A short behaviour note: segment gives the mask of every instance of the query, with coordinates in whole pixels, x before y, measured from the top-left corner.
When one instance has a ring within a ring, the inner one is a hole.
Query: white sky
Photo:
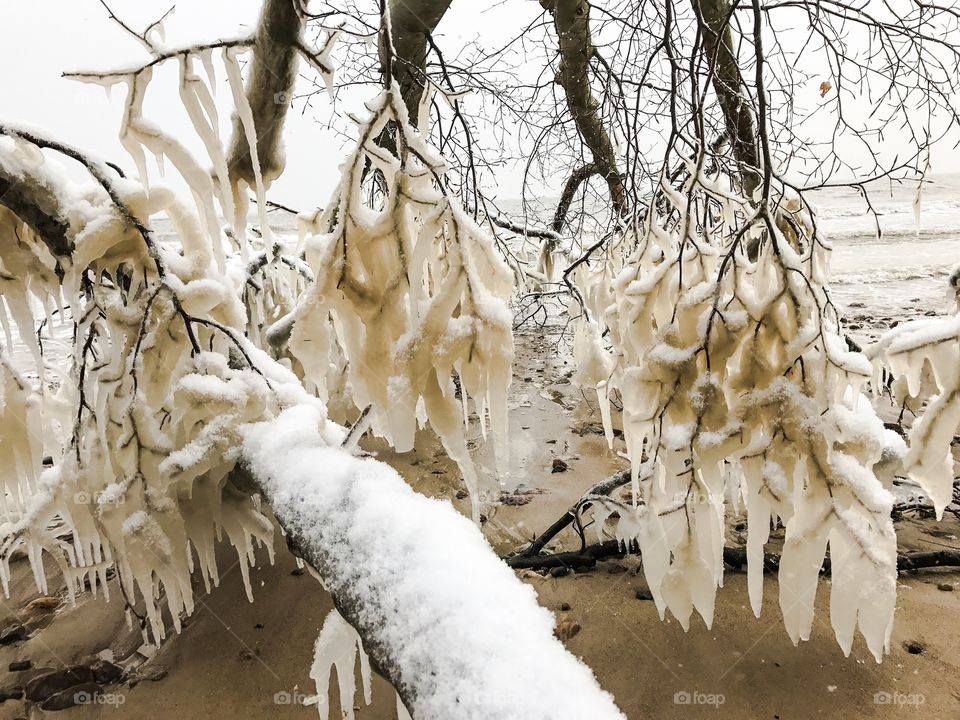
[[[116,139],[125,87],[117,86],[109,99],[102,88],[61,78],[63,70],[99,70],[121,67],[147,57],[142,47],[113,23],[98,0],[0,0],[0,120],[25,124],[131,169],[132,165]],[[285,135],[288,168],[271,190],[271,198],[304,209],[324,204],[335,181],[337,168],[344,155],[343,140],[320,126],[331,107],[325,95],[317,95],[304,116],[297,105],[288,117]],[[539,12],[538,4],[529,0],[494,1],[455,0],[439,28],[439,43],[453,53],[463,43],[481,34],[491,48]],[[177,46],[250,32],[255,22],[261,0],[177,0],[176,12],[165,22],[168,46]],[[195,138],[176,94],[176,63],[171,65],[155,74],[145,109],[146,116],[183,141]],[[135,29],[142,29],[169,7],[170,0],[110,0],[112,9]],[[520,170],[507,170],[497,177],[499,198],[518,197]],[[958,154],[946,146],[934,155],[934,172],[955,172]],[[228,94],[221,81],[222,122],[229,119]],[[813,79],[810,92],[815,93],[818,82]]]
[[[0,120],[25,125],[132,170],[132,164],[117,139],[125,87],[117,84],[109,98],[102,88],[60,77],[63,71],[118,69],[146,58],[146,51],[111,20],[98,0],[0,0]],[[344,152],[343,140],[320,125],[331,105],[323,94],[313,97],[312,108],[302,115],[296,102],[288,117],[284,138],[287,154],[287,168],[271,190],[271,198],[304,209],[324,204],[334,184]],[[261,0],[176,0],[176,12],[165,21],[166,43],[170,48],[253,31]],[[188,145],[195,136],[177,97],[176,63],[156,72],[147,94],[145,116]],[[456,0],[440,28],[444,45],[451,47],[480,31],[494,37],[509,26],[502,24],[503,7],[487,12],[483,10],[498,3],[479,3],[472,0]],[[169,8],[173,0],[109,0],[115,13],[137,31],[142,29]],[[224,126],[230,115],[224,77],[221,71],[218,96]],[[519,173],[507,173],[508,195],[519,195]],[[516,6],[535,16],[538,6],[517,0]],[[191,145],[199,151],[199,142]]]

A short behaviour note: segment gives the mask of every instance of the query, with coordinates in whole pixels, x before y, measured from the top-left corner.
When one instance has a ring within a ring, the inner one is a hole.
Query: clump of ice
[[[604,368],[604,392],[617,388],[623,400],[624,437],[632,467],[633,509],[598,501],[597,520],[618,511],[617,539],[639,543],[647,579],[661,616],[668,608],[686,629],[694,608],[711,625],[716,589],[722,584],[725,496],[745,499],[748,519],[748,585],[752,607],[759,616],[762,600],[763,551],[774,518],[787,525],[780,571],[780,603],[788,633],[795,642],[809,637],[820,570],[829,545],[832,560],[831,617],[839,645],[849,654],[854,630],[858,627],[878,662],[888,647],[895,603],[896,541],[890,516],[892,497],[874,471],[891,441],[867,398],[859,392],[874,372],[867,357],[847,349],[825,285],[828,247],[816,233],[810,209],[788,190],[768,212],[716,185],[701,173],[692,172],[680,190],[663,180],[658,200],[635,227],[628,228],[630,255],[610,259],[603,271],[580,271],[577,278],[593,327],[579,330],[583,384],[600,387],[598,367]],[[959,365],[945,356],[929,359],[948,374]],[[605,328],[611,348],[606,359],[596,337]],[[757,242],[756,258],[747,253],[748,238]]]

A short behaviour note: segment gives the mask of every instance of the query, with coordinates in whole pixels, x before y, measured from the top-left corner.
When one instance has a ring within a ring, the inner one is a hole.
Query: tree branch
[[[586,0],[540,0],[541,4],[552,14],[560,50],[560,66],[555,80],[564,90],[568,108],[583,141],[592,154],[594,172],[604,178],[609,191],[611,203],[618,217],[623,217],[628,213],[626,185],[617,165],[616,154],[602,119],[599,105],[592,92],[589,81],[590,73],[590,60],[594,53],[589,21],[590,3]],[[558,207],[557,215],[562,223],[567,210]],[[573,190],[585,179],[580,178]]]
[[[380,45],[381,67],[385,74],[388,70],[397,82],[412,125],[416,126],[420,101],[426,86],[426,59],[431,35],[451,4],[451,0],[389,0],[391,39],[394,57],[388,57],[388,45],[381,40]]]
[[[267,184],[283,171],[282,142],[282,131],[289,105],[289,95],[296,78],[301,33],[305,19],[299,12],[295,0],[265,0],[254,38],[253,58],[246,86],[246,96],[252,112],[257,135],[257,154],[263,179]],[[256,182],[248,141],[239,117],[235,115],[228,159],[231,185],[240,179],[252,187]]]

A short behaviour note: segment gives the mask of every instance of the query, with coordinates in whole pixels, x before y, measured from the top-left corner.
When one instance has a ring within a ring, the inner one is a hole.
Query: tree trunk
[[[620,218],[627,214],[627,199],[624,179],[618,170],[615,152],[601,116],[599,103],[594,97],[589,83],[590,61],[595,51],[592,42],[589,17],[590,5],[588,0],[540,0],[541,4],[553,15],[560,51],[560,65],[555,81],[563,88],[569,110],[582,140],[591,153],[593,160],[586,168],[603,177],[607,185],[614,210]],[[565,205],[561,204],[555,216],[553,230],[559,230],[563,223],[569,203],[568,199]],[[573,192],[585,178],[583,168],[575,172],[568,185],[576,179]]]
[[[426,86],[426,59],[430,37],[451,4],[451,0],[389,0],[389,10],[391,26],[391,42],[394,57],[388,57],[386,43],[380,41],[380,53],[381,67],[384,74],[389,70],[393,79],[397,81],[412,125],[416,126],[420,101]]]
[[[713,63],[712,83],[724,117],[726,131],[733,155],[740,167],[740,181],[743,192],[749,199],[760,184],[760,161],[753,113],[743,87],[739,64],[729,23],[731,8],[728,0],[691,0],[693,8],[698,18],[708,63]]]
[[[263,180],[267,183],[279,176],[283,169],[282,132],[285,119],[290,103],[290,93],[296,78],[300,37],[304,20],[299,13],[295,0],[265,0],[258,23],[252,61],[246,85],[246,97],[252,111],[257,137],[256,149]],[[239,117],[235,116],[228,160],[231,184],[241,179],[251,186],[255,185],[255,176],[248,141]]]

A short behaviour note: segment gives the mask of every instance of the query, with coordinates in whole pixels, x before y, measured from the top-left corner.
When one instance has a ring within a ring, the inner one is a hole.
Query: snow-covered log
[[[297,551],[318,571],[342,615],[358,631],[374,665],[394,684],[415,719],[487,718],[527,720],[622,717],[609,695],[600,690],[589,670],[570,655],[552,635],[553,617],[537,604],[534,590],[518,582],[512,572],[493,553],[477,527],[442,501],[427,498],[414,492],[392,468],[372,459],[355,457],[322,442],[325,419],[320,408],[302,405],[288,410],[272,421],[252,425],[243,431],[242,460],[263,491]]]

